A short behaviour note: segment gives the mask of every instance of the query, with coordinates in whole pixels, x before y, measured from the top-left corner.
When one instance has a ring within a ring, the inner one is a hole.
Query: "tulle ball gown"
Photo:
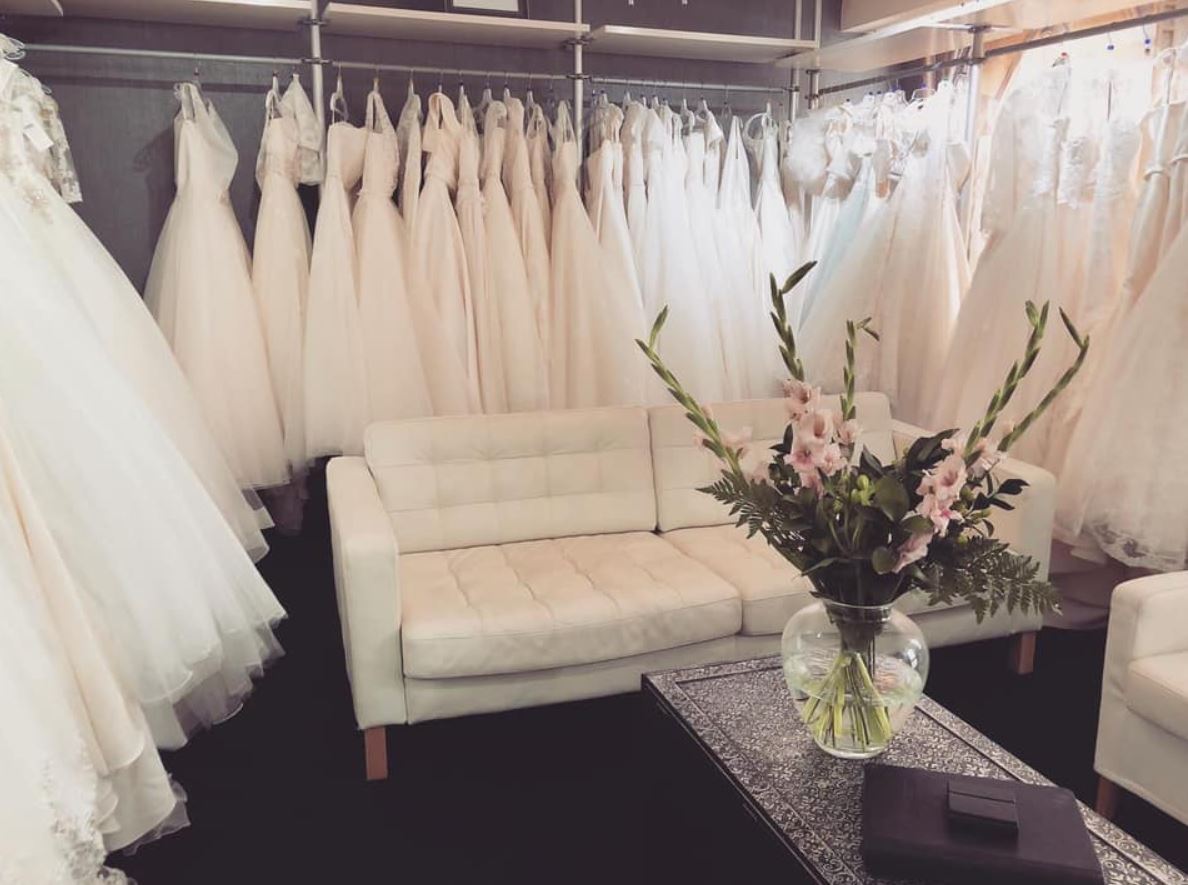
[[[280,420],[267,361],[266,348],[252,287],[250,262],[242,233],[226,195],[238,161],[235,146],[216,112],[194,83],[181,83],[176,89],[181,106],[174,123],[177,192],[158,241],[144,296],[201,405],[209,427],[221,445],[240,484],[250,488],[284,485],[289,475]]]

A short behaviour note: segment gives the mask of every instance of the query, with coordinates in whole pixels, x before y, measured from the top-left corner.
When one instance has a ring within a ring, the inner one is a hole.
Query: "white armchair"
[[[1095,764],[1100,776],[1097,811],[1107,818],[1115,812],[1120,788],[1139,796],[1180,821],[1188,824],[1188,571],[1150,576],[1126,582],[1116,587],[1111,603]]]

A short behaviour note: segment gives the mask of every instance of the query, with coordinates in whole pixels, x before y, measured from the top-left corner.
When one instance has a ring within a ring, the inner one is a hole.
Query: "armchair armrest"
[[[407,722],[400,637],[401,607],[398,567],[398,548],[392,525],[382,505],[373,479],[364,459],[356,457],[334,458],[327,467],[327,486],[336,590],[347,668],[359,728]]]
[[[1120,679],[1124,678],[1127,666],[1135,660],[1156,655],[1188,651],[1188,632],[1183,628],[1188,621],[1188,572],[1181,571],[1138,578],[1118,585],[1112,594],[1106,650],[1106,672],[1108,680],[1112,670]]]
[[[1039,578],[1047,578],[1050,563],[1052,535],[1056,501],[1056,483],[1053,475],[1042,468],[1008,457],[995,468],[994,474],[997,479],[1014,478],[1024,479],[1028,484],[1021,494],[1011,500],[1014,511],[995,511],[991,518],[996,530],[996,536],[1007,542],[1014,551],[1030,557],[1040,564]],[[897,455],[903,452],[914,440],[932,433],[901,421],[892,421],[892,433]]]

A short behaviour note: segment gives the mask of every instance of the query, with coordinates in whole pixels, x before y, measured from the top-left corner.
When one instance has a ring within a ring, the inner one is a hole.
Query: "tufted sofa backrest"
[[[402,552],[438,550],[576,535],[655,530],[656,508],[647,413],[642,408],[606,408],[499,415],[469,416],[381,422],[367,427],[364,453]]]
[[[726,507],[698,490],[719,479],[721,467],[714,455],[694,442],[694,426],[686,419],[683,407],[673,405],[649,409],[659,526],[660,531],[733,523]],[[711,405],[713,416],[723,431],[738,431],[750,426],[753,436],[752,449],[763,453],[782,438],[789,420],[784,399],[763,399]],[[859,393],[856,398],[857,419],[864,431],[859,441],[886,464],[895,457],[889,401],[882,393]],[[824,397],[825,406],[836,411],[840,409],[839,396]]]

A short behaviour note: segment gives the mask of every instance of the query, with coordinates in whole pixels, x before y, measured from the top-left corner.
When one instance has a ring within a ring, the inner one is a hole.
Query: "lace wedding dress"
[[[289,472],[279,413],[273,391],[264,338],[252,286],[250,261],[241,230],[226,194],[238,161],[234,144],[214,108],[193,83],[181,83],[175,88],[181,106],[174,123],[177,192],[157,244],[146,285],[145,300],[165,335],[239,483],[248,489],[286,484]]]
[[[754,209],[759,222],[761,252],[765,275],[773,275],[781,285],[800,265],[805,248],[803,229],[796,229],[793,225],[781,187],[778,164],[778,127],[770,114],[758,114],[749,121],[747,129],[758,123],[758,135],[752,137],[744,130],[744,140],[753,157],[759,174]],[[799,325],[805,287],[799,286],[785,297],[789,318],[795,330]]]
[[[507,111],[505,152],[502,172],[504,189],[510,204],[513,222],[518,237],[527,276],[537,332],[546,360],[548,352],[550,266],[548,241],[552,232],[545,228],[538,208],[525,135],[525,111],[522,101],[510,96],[509,91],[504,89],[504,101]]]

